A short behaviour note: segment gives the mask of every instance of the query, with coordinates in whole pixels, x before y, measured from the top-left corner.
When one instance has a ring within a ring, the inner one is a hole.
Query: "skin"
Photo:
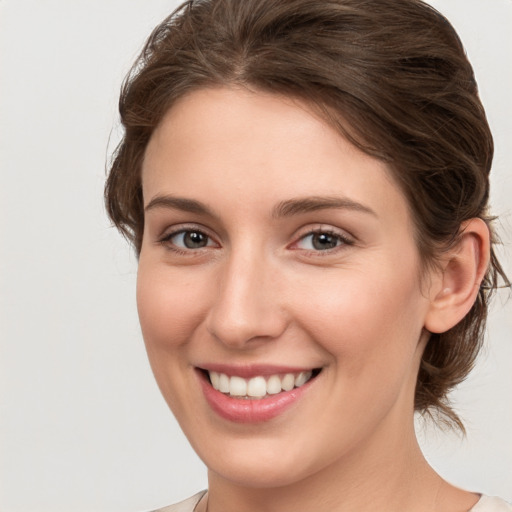
[[[486,229],[477,219],[469,223],[458,250],[446,255],[441,271],[422,274],[421,259],[413,238],[413,224],[407,203],[385,164],[357,150],[298,101],[244,89],[222,88],[193,91],[173,106],[154,133],[147,148],[142,177],[146,216],[139,267],[137,296],[140,321],[152,369],[165,398],[195,450],[209,468],[209,512],[290,511],[468,511],[479,497],[448,485],[426,463],[417,444],[413,423],[414,389],[421,356],[430,332],[445,330],[462,318],[470,307],[485,267]],[[322,369],[302,398],[278,417],[262,423],[241,424],[225,420],[212,411],[202,393],[196,368],[215,363],[240,364],[269,364]],[[308,198],[341,201],[341,205],[283,213],[277,206]],[[203,232],[205,247],[191,248],[184,245],[183,230]],[[334,248],[319,249],[311,232],[329,233]],[[204,210],[185,208],[175,198],[197,201]]]

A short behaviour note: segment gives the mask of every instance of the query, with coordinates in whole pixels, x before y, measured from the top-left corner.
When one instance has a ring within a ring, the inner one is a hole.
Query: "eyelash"
[[[334,238],[339,242],[335,247],[324,249],[303,249],[305,252],[319,256],[329,255],[342,249],[345,247],[354,245],[355,240],[339,232],[326,228],[317,228],[313,230],[310,230],[306,233],[300,236],[298,240],[292,244],[291,248],[295,250],[301,250],[293,247],[298,245],[302,241],[309,237],[312,237],[316,235],[326,235]]]
[[[189,256],[211,246],[207,244],[214,239],[203,230],[198,228],[192,227],[182,227],[166,234],[158,240],[158,243],[165,247],[165,248],[174,252],[180,255]],[[206,246],[197,248],[182,248],[178,246],[174,243],[172,241],[173,238],[181,234],[186,235],[184,234],[191,233],[198,234],[204,236],[208,240]]]
[[[207,234],[204,230],[193,227],[183,227],[166,234],[157,241],[167,249],[172,251],[180,255],[189,256],[202,250],[211,247],[210,242],[216,243],[211,236]],[[355,241],[351,238],[343,234],[330,229],[322,228],[316,228],[318,229],[310,230],[302,235],[288,247],[293,250],[301,250],[297,245],[309,237],[317,235],[326,235],[335,238],[338,244],[332,248],[322,249],[302,249],[304,252],[318,256],[328,255],[343,249],[344,247],[354,245]],[[192,248],[182,248],[170,241],[175,237],[181,234],[183,235],[192,233],[201,235],[207,238],[207,243],[204,247]]]

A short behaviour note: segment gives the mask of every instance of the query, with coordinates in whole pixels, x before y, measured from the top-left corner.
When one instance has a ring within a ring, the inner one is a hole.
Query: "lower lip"
[[[243,399],[229,396],[214,389],[206,377],[201,374],[200,381],[205,398],[213,411],[223,418],[232,422],[239,423],[256,423],[268,421],[278,416],[283,413],[293,405],[297,403],[307,391],[313,379],[312,379],[302,386],[289,391],[283,392],[260,399]]]

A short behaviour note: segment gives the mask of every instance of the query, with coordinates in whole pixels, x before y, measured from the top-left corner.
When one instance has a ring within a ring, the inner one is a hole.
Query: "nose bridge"
[[[252,243],[246,243],[231,250],[222,263],[222,269],[219,273],[218,288],[208,319],[208,329],[212,335],[223,343],[235,347],[244,347],[247,342],[251,341],[275,338],[284,330],[286,322],[284,313],[280,307],[278,289],[275,285],[275,271],[264,249],[257,249]]]

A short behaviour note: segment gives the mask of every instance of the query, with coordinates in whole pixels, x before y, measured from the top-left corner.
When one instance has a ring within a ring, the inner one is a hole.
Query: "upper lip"
[[[319,367],[307,366],[298,366],[276,365],[257,364],[239,365],[216,363],[199,364],[196,367],[201,370],[212,371],[225,374],[229,376],[238,376],[244,378],[250,378],[258,376],[267,376],[279,374],[297,373],[311,371]]]

